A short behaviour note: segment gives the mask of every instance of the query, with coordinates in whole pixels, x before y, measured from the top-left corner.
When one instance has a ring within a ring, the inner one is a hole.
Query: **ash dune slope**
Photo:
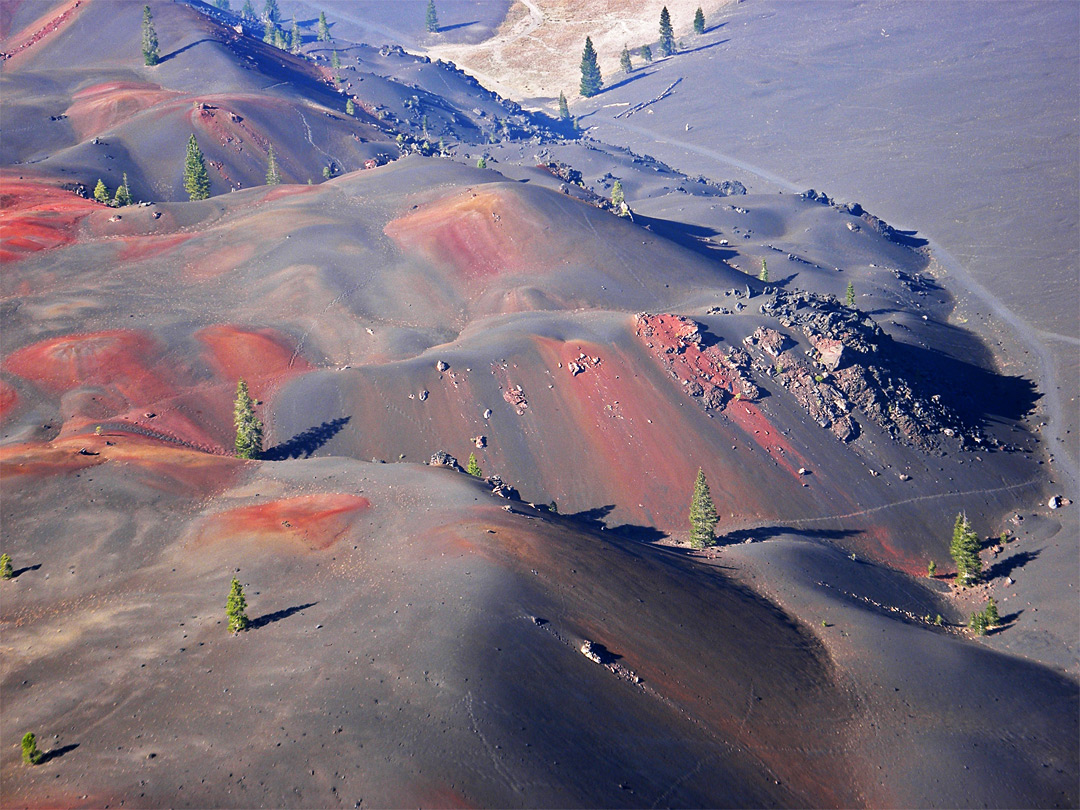
[[[550,139],[538,122],[486,95],[463,112],[470,84],[451,68],[396,51],[336,45],[359,57],[382,142],[408,153],[424,129],[458,128],[451,161],[413,155],[315,185],[257,186],[203,200],[109,209],[62,188],[94,178],[71,114],[54,157],[4,168],[0,421],[5,543],[20,570],[3,599],[5,727],[37,728],[51,756],[41,769],[20,768],[13,746],[0,748],[0,791],[23,804],[271,805],[844,806],[932,803],[948,767],[966,765],[989,778],[960,782],[944,794],[957,804],[1075,806],[1076,681],[956,638],[965,610],[912,577],[947,554],[943,529],[963,508],[984,535],[1008,527],[1024,540],[992,570],[1016,573],[1055,529],[1029,506],[1053,491],[1024,418],[1034,405],[1029,383],[991,371],[986,348],[948,321],[955,301],[932,277],[930,259],[868,215],[809,199],[747,194],[602,144]],[[157,127],[117,124],[129,154],[117,164],[139,177],[140,156],[186,138],[191,115],[219,111],[272,130],[274,109],[332,111],[315,67],[229,33],[185,4],[155,4],[165,42],[194,45],[161,65],[161,91],[196,100],[213,88],[207,111],[135,87]],[[104,85],[141,71],[130,57],[93,60],[47,77],[49,38],[7,60],[4,79],[25,92],[53,81],[55,99],[93,103]],[[681,547],[690,485],[699,465],[710,475],[731,572]],[[247,378],[268,431],[263,461],[230,458],[236,378]],[[525,500],[502,500],[464,473],[415,465],[439,451],[476,456]],[[226,637],[220,610],[232,572],[246,582],[254,629]],[[898,697],[883,685],[896,659],[932,662],[936,684]],[[280,155],[309,161],[361,123],[285,139]],[[615,169],[634,198],[633,222],[604,207]],[[212,87],[186,83],[200,50],[224,61]],[[108,16],[109,3],[92,0],[54,36]],[[5,93],[5,107],[29,128],[45,110]],[[815,626],[832,607],[844,610],[840,644]],[[224,167],[259,183],[258,166],[230,157]],[[1002,631],[1038,658],[1037,635]],[[921,756],[896,763],[896,746],[911,743]],[[841,304],[848,279],[858,288],[857,308]],[[1012,756],[995,775],[994,739]],[[1027,513],[1026,532],[1003,521],[1017,510]],[[986,697],[967,703],[971,671]],[[502,172],[472,168],[481,153]],[[773,282],[754,279],[766,258]],[[578,651],[591,640],[598,663]]]

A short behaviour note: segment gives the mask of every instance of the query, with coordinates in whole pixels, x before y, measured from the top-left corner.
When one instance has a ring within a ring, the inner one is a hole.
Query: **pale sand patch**
[[[561,90],[571,103],[578,98],[581,54],[586,36],[591,36],[606,86],[626,78],[618,63],[624,44],[630,48],[635,69],[645,64],[637,52],[642,44],[650,44],[654,59],[660,58],[657,46],[660,11],[665,5],[670,13],[676,41],[682,40],[687,48],[694,47],[692,25],[695,10],[701,5],[706,19],[706,30],[716,23],[719,9],[738,0],[642,0],[632,3],[625,0],[515,0],[496,35],[483,43],[472,45],[436,45],[427,49],[429,56],[451,61],[501,95],[518,100],[542,97],[556,99]],[[553,101],[545,106],[555,110]]]

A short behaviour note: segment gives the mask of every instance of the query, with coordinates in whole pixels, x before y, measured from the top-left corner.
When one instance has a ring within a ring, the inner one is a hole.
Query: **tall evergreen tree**
[[[666,6],[664,6],[660,14],[659,31],[660,35],[659,40],[659,48],[662,56],[671,56],[675,51],[676,47],[670,15]]]
[[[14,574],[11,557],[6,553],[0,554],[0,579],[9,579],[13,578]]]
[[[594,47],[591,41],[591,37],[587,36],[584,47],[581,63],[580,94],[585,97],[590,97],[599,93],[603,85],[602,77]]]
[[[128,178],[126,172],[123,175],[123,182],[118,188],[114,196],[112,203],[113,207],[122,207],[131,205],[133,201],[130,192],[128,184]]]
[[[110,196],[107,188],[103,181],[99,179],[94,189],[93,196],[96,201],[106,204],[109,204],[110,200]]]
[[[351,98],[349,98],[346,103],[346,114],[350,116],[355,116],[356,110],[355,101]]]
[[[229,0],[215,0],[214,4],[217,9],[224,11],[229,11],[230,9]]]
[[[274,41],[273,43],[275,47],[281,50],[288,50],[288,41],[286,35],[283,30],[275,26],[274,31]]]
[[[702,9],[699,5],[695,13],[693,21],[693,29],[696,34],[703,34],[705,31],[705,17]]]
[[[624,48],[620,56],[620,66],[625,73],[630,73],[633,69],[630,53],[627,46],[624,43]]]
[[[982,562],[979,556],[979,541],[965,514],[959,512],[954,523],[953,535],[950,547],[950,553],[956,565],[958,582],[965,587],[979,580],[982,569]]]
[[[340,58],[336,49],[332,51],[331,60],[331,67],[334,73],[335,80],[339,80],[340,62]]]
[[[692,547],[699,549],[715,544],[715,527],[719,521],[704,472],[699,468],[692,499],[689,515],[691,527],[690,540]]]
[[[302,45],[302,35],[299,24],[296,20],[294,20],[291,32],[290,45],[290,51],[293,53],[299,53]]]
[[[193,133],[189,139],[184,169],[184,187],[192,201],[207,199],[210,195],[210,183],[203,155]]]
[[[273,44],[276,27],[272,21],[267,19],[263,21],[264,29],[263,41],[268,44]]]
[[[328,41],[330,38],[329,28],[324,11],[320,11],[318,19],[317,30],[317,41]]]
[[[229,632],[236,634],[248,630],[249,620],[246,614],[247,603],[242,587],[238,579],[234,577],[231,582],[230,592],[227,598],[226,609],[226,614]]]
[[[37,747],[36,736],[33,732],[27,732],[23,737],[21,741],[22,760],[25,764],[36,765],[40,763],[44,755]]]
[[[853,283],[849,281],[846,288],[845,300],[848,308],[855,309],[855,295]]]
[[[257,21],[257,16],[251,0],[245,0],[240,13],[241,19],[249,24]]]
[[[235,447],[237,456],[246,459],[256,459],[261,455],[263,438],[263,425],[256,415],[254,408],[255,403],[250,395],[245,381],[241,378],[238,382],[234,410],[234,424],[236,432]]]
[[[997,628],[1001,623],[1000,616],[996,602],[992,596],[988,600],[987,606],[983,612],[986,620],[986,624],[988,628]]]
[[[466,472],[470,475],[478,478],[482,478],[482,472],[477,460],[475,453],[470,453],[470,455],[467,463]]]
[[[761,268],[758,279],[763,282],[769,282],[769,277],[766,259],[762,259],[761,264]]]
[[[270,144],[268,152],[268,166],[266,176],[266,181],[267,185],[276,185],[281,183],[281,176],[276,161],[273,146]]]
[[[151,10],[149,5],[145,5],[143,11],[142,34],[142,51],[145,65],[150,66],[155,66],[159,60],[159,45],[153,21]]]
[[[276,24],[280,19],[280,12],[278,7],[277,0],[265,0],[265,3],[262,18]]]
[[[641,58],[647,63],[651,63],[653,60],[652,52],[650,47],[647,43],[641,46],[640,51]]]
[[[568,107],[568,103],[564,93],[560,91],[558,103],[560,121],[569,121],[571,117]]]
[[[437,33],[440,29],[434,0],[428,0],[426,12],[426,28],[429,33]]]

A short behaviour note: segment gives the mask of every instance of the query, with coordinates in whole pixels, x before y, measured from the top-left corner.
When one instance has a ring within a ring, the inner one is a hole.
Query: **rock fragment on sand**
[[[593,643],[589,640],[584,640],[580,647],[580,653],[590,660],[596,663],[602,663],[600,656],[593,650]]]
[[[441,360],[436,362],[436,369],[440,372],[444,372],[449,369],[449,365],[445,362]]]

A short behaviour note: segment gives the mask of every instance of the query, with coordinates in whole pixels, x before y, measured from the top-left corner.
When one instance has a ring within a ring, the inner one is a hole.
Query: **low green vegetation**
[[[716,541],[714,532],[718,522],[718,518],[705,475],[703,470],[699,468],[691,503],[689,517],[691,527],[690,536],[690,543],[693,548],[699,549],[714,545]]]
[[[36,735],[32,732],[26,732],[22,738],[21,742],[22,760],[25,764],[36,765],[40,763],[43,757],[43,753],[38,748],[36,741]]]
[[[957,568],[957,580],[960,585],[966,587],[980,580],[982,569],[982,562],[979,556],[979,540],[964,513],[958,513],[954,525],[952,540],[950,547],[950,554]]]
[[[256,415],[254,410],[255,402],[250,395],[245,381],[241,378],[238,382],[234,407],[235,449],[238,457],[246,459],[258,459],[262,452],[263,432],[263,425]]]
[[[927,577],[932,579],[936,577],[937,566],[935,561],[930,561],[928,565],[927,572]]]
[[[470,453],[467,464],[466,470],[469,475],[479,478],[483,477],[482,472],[477,460],[475,453]]]
[[[603,85],[602,77],[598,62],[597,55],[590,37],[586,36],[581,62],[581,77],[579,91],[583,97],[591,97],[599,93]]]
[[[158,64],[159,60],[159,45],[158,40],[153,22],[153,17],[149,5],[144,5],[142,27],[142,38],[141,45],[145,66],[154,66]]]
[[[4,580],[13,578],[14,572],[11,557],[6,553],[0,554],[0,579],[4,579]]]
[[[705,33],[705,17],[702,9],[700,6],[696,9],[693,21],[693,29],[695,33],[699,35]]]
[[[236,634],[247,630],[250,622],[246,614],[247,603],[242,586],[235,576],[231,582],[230,592],[227,599],[226,608],[226,614],[229,632]]]

